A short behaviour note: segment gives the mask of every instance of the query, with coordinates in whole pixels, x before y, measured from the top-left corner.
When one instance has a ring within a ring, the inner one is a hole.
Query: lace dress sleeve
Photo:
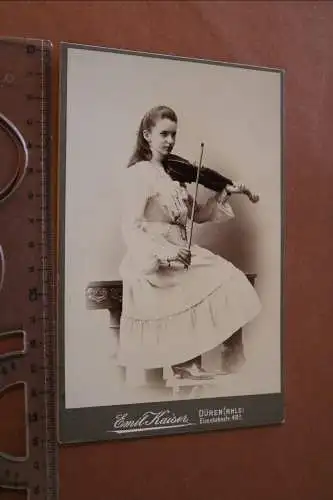
[[[225,222],[231,219],[236,218],[234,212],[229,202],[229,197],[226,191],[224,190],[221,192],[217,193],[208,199],[205,204],[200,204],[196,203],[194,214],[194,222],[200,224],[206,222]]]
[[[154,186],[154,178],[152,174],[150,165],[146,162],[141,162],[128,168],[124,176],[123,202],[122,215],[122,234],[129,253],[132,255],[132,259],[142,268],[143,267],[148,270],[155,270],[175,252],[174,246],[165,241],[162,242],[146,229],[147,222],[145,218],[145,213],[146,207],[151,197],[155,195]]]

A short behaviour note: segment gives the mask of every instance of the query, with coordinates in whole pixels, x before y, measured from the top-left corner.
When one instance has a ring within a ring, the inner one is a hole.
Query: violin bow
[[[188,243],[188,250],[190,250],[192,241],[193,229],[194,221],[194,217],[196,202],[198,190],[200,171],[202,164],[203,152],[204,148],[204,144],[202,141],[201,146],[201,150],[199,164],[197,170],[197,174],[195,188],[195,193],[192,206],[192,210],[190,224],[190,233]],[[188,266],[186,264],[185,269],[188,269]]]

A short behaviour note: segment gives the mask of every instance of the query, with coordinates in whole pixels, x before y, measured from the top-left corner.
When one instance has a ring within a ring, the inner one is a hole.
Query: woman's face
[[[152,152],[153,156],[158,158],[163,157],[172,151],[175,143],[177,128],[177,124],[173,121],[166,118],[157,121],[150,131],[145,131],[144,136],[148,143]]]

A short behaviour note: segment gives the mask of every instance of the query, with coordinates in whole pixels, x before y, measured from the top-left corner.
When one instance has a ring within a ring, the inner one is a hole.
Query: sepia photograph
[[[59,295],[58,302],[59,440],[63,442],[83,442],[278,424],[284,421],[283,390],[283,252],[284,248],[283,181],[283,69],[238,64],[75,44],[63,43],[61,48],[60,185],[59,221],[60,225]]]

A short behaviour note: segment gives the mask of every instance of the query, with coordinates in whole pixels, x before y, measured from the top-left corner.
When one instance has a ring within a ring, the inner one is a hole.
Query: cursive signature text
[[[187,415],[182,415],[178,416],[174,413],[169,410],[162,410],[157,412],[152,411],[148,411],[143,414],[137,418],[129,418],[129,413],[124,413],[118,414],[115,418],[114,425],[114,429],[121,430],[125,430],[136,429],[142,427],[158,427],[179,426],[183,426],[192,425]]]

